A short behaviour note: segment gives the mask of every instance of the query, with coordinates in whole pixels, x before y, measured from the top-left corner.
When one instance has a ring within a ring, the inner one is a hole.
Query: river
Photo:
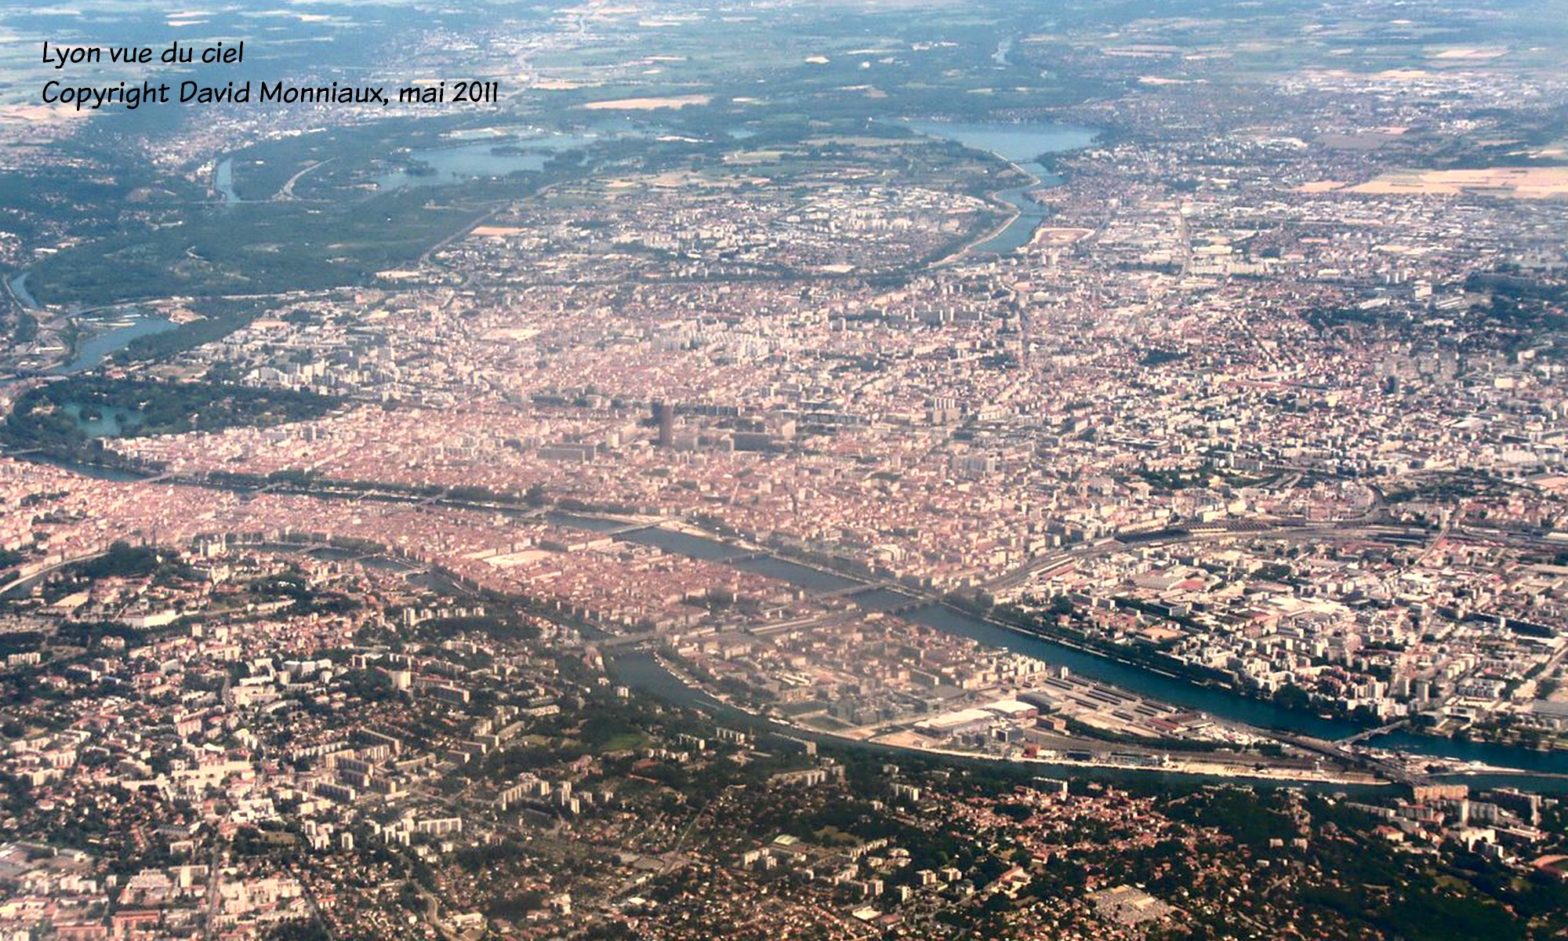
[[[31,272],[23,271],[11,277],[7,283],[11,294],[24,309],[35,310],[41,306],[29,291],[26,284]]]
[[[117,482],[133,482],[146,479],[150,474],[137,472],[132,470],[115,468],[52,457],[35,452],[20,455],[14,455],[15,459],[56,467],[84,477]]]
[[[95,368],[116,352],[124,348],[132,341],[139,337],[152,335],[175,329],[177,325],[170,320],[153,317],[145,317],[95,334],[80,343],[73,359],[57,368],[57,372],[65,374],[79,373]]]
[[[973,246],[971,251],[1003,254],[1027,245],[1048,214],[1043,207],[1028,196],[1030,190],[1038,187],[1059,185],[1063,180],[1038,161],[1044,155],[1078,150],[1091,144],[1100,132],[1092,129],[1048,122],[1026,123],[985,122],[975,123],[922,120],[906,120],[900,123],[921,134],[955,141],[973,149],[987,151],[1016,165],[1036,178],[1037,183],[998,191],[994,195],[1014,208],[1019,215],[999,232]]]
[[[80,342],[75,355],[71,360],[57,367],[52,371],[63,374],[79,373],[94,368],[138,337],[174,330],[177,325],[167,319],[147,317],[132,320],[92,334]],[[42,306],[26,287],[31,272],[23,271],[11,276],[6,283],[9,292],[25,310],[41,310]],[[79,326],[85,323],[89,328],[103,325],[90,320],[78,321]]]
[[[1143,667],[1085,652],[1041,636],[1015,631],[939,604],[925,604],[903,613],[903,617],[936,629],[1069,668],[1073,673],[1224,720],[1331,740],[1343,739],[1367,727],[1347,719],[1330,718],[1290,709],[1217,686],[1205,686]],[[619,538],[694,558],[736,565],[815,591],[838,590],[855,584],[857,580],[771,556],[758,556],[712,539],[651,527]],[[1493,765],[1541,773],[1568,774],[1568,752],[1545,752],[1513,746],[1465,742],[1398,731],[1373,738],[1368,744],[1417,755]],[[893,589],[873,588],[851,596],[865,610],[886,610],[916,603],[918,599]],[[568,514],[554,514],[551,519],[561,525],[576,526],[579,519]]]
[[[226,158],[217,163],[213,175],[213,188],[219,195],[223,205],[233,205],[242,202],[234,187],[233,178],[233,158]]]
[[[702,691],[690,687],[660,664],[652,654],[639,651],[617,653],[607,664],[615,680],[648,695],[682,706],[702,709],[720,719],[750,726],[760,725],[785,735],[883,754],[895,760],[910,750],[869,742],[845,739],[753,716],[717,700]],[[1137,779],[1166,781],[1173,785],[1236,780],[1213,775],[1181,774],[1153,769],[1107,767],[1067,762],[1030,762],[1026,767],[1043,775],[1061,777],[1087,777],[1112,781]],[[1301,786],[1318,790],[1351,792],[1370,795],[1387,789],[1376,785],[1355,785],[1247,779],[1247,783],[1262,787]],[[978,756],[969,759],[947,755],[927,755],[957,762],[993,760]]]
[[[722,720],[750,726],[761,725],[778,732],[795,737],[883,754],[891,758],[910,753],[908,749],[840,738],[750,715],[717,700],[699,689],[694,689],[661,665],[652,654],[636,650],[617,653],[607,663],[614,680],[631,688],[679,706],[702,709]],[[1159,781],[1175,787],[1218,782],[1241,783],[1260,788],[1288,787],[1355,796],[1367,796],[1388,792],[1383,785],[1328,783],[1323,781],[1224,777],[1213,775],[1177,773],[1155,769],[1107,767],[1069,762],[1029,762],[1026,767],[1041,774],[1062,778],[1087,778],[1110,781]],[[1477,791],[1496,787],[1511,787],[1548,794],[1568,794],[1568,779],[1501,773],[1480,773],[1434,776],[1439,783],[1463,783]],[[989,760],[977,756],[972,759],[915,752],[956,762]]]
[[[835,591],[852,587],[859,583],[854,579],[768,555],[743,552],[720,542],[666,529],[650,527],[625,534],[619,539],[643,545],[654,546],[669,552],[703,560],[724,562],[736,568],[780,580],[816,592]]]

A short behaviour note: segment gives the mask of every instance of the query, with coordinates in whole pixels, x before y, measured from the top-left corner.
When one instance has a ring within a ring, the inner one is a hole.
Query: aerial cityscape
[[[85,1],[67,8],[0,2],[0,917],[0,941],[119,939],[1535,939],[1568,938],[1568,12],[1558,0],[970,0],[751,0],[444,5],[422,0]]]

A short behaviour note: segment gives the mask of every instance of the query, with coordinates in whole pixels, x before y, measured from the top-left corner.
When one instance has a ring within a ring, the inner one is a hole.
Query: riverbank
[[[1029,192],[1043,184],[1041,179],[1025,170],[1016,162],[1006,161],[1011,169],[1024,175],[1028,181],[1021,186],[997,189],[987,194],[987,199],[994,205],[1007,207],[1010,213],[1007,219],[991,229],[972,238],[945,257],[934,263],[935,268],[964,262],[975,254],[1001,254],[1032,243],[1035,232],[1044,219],[1043,213],[1034,219],[1028,238],[1004,249],[985,247],[995,245],[1003,245],[1017,240],[1007,238],[1007,233],[1023,221],[1027,210],[1024,201],[1030,199]],[[1008,194],[1018,194],[1010,200]]]
[[[1215,683],[1201,684],[1175,671],[1155,669],[1132,658],[1114,658],[1091,646],[1070,644],[1006,622],[986,618],[905,586],[881,586],[841,570],[823,569],[839,577],[863,582],[866,591],[907,595],[911,606],[894,605],[903,617],[993,646],[1029,655],[1118,688],[1261,730],[1275,730],[1332,742],[1360,735],[1376,726],[1292,708]],[[1466,741],[1402,730],[1377,736],[1363,744],[1421,758],[1466,764],[1482,772],[1501,771],[1532,775],[1568,775],[1568,752],[1545,752],[1513,746]],[[759,547],[744,540],[719,541],[714,535],[687,524],[669,530],[665,521],[653,531],[678,535],[681,540],[640,540],[697,558],[720,562],[753,553],[779,554],[776,548]],[[789,570],[779,570],[778,576],[791,581]],[[851,599],[862,592],[849,592]]]
[[[1008,763],[1014,759],[950,750],[913,749],[837,736],[826,732],[794,726],[736,708],[687,683],[661,665],[651,653],[638,651],[607,656],[606,663],[613,680],[677,706],[698,708],[724,718],[758,724],[780,734],[893,757],[903,754],[935,756],[958,762]],[[1295,776],[1221,776],[1189,768],[1144,767],[1108,763],[1092,764],[1034,759],[1028,765],[1055,774],[1113,781],[1167,781],[1175,785],[1214,783],[1244,783],[1257,787],[1290,787],[1329,793],[1368,794],[1386,793],[1389,784],[1383,782],[1331,781]],[[1568,794],[1568,778],[1476,766],[1430,776],[1433,783],[1464,784],[1476,789],[1508,787],[1554,795]]]
[[[900,608],[900,615],[931,627],[967,636],[986,645],[1029,655],[1116,688],[1257,729],[1280,729],[1329,742],[1367,732],[1367,726],[1289,709],[1224,688],[1203,686],[1132,663],[1118,662],[1091,650],[1074,648],[1006,624],[991,622],[935,601],[909,593],[913,608],[893,603],[883,607]],[[634,529],[623,537],[679,554],[737,565],[744,563],[766,575],[796,584],[829,577],[837,584],[863,584],[862,591],[839,592],[850,596],[877,593],[904,595],[910,588],[864,581],[864,577],[790,561],[777,555],[778,551],[741,540],[722,542],[687,522],[641,517],[616,518],[609,514],[582,517],[551,509],[552,522],[595,532],[617,527]],[[1400,753],[1444,761],[1474,763],[1489,769],[1512,769],[1527,774],[1568,775],[1568,753],[1543,753],[1509,746],[1469,743],[1396,731],[1367,743]],[[511,506],[509,499],[492,495],[488,499],[448,496],[439,499],[441,505],[492,512],[515,512],[544,515],[544,508]],[[368,485],[344,489],[300,483],[280,490],[332,498],[366,499]],[[209,479],[188,484],[246,491],[280,483],[258,480],[225,482]],[[431,495],[378,493],[376,498],[414,501]]]
[[[787,729],[797,735],[817,737],[849,746],[870,745],[919,753],[997,762],[1062,767],[1140,771],[1157,770],[1175,774],[1299,784],[1305,783],[1356,786],[1382,786],[1387,783],[1372,775],[1344,770],[1339,773],[1324,771],[1310,772],[1303,768],[1269,767],[1267,758],[1247,759],[1252,768],[1239,768],[1233,763],[1205,760],[1201,754],[1170,748],[1159,751],[1156,765],[1098,757],[1064,760],[1057,754],[1043,757],[1020,754],[998,755],[896,740],[913,735],[905,730],[898,730],[866,738],[825,730],[758,711],[707,685],[679,665],[656,653],[648,653],[653,663],[681,683],[729,709],[745,715],[755,721]],[[1071,740],[1074,748],[1089,750],[1106,748],[1113,744],[1100,739],[1083,738]]]
[[[938,264],[951,264],[975,254],[1004,255],[1032,243],[1047,214],[1046,210],[1030,196],[1031,191],[1044,187],[1058,185],[1063,181],[1038,161],[1044,155],[1066,153],[1089,146],[1103,134],[1101,130],[1047,122],[1029,123],[971,123],[905,119],[899,124],[925,136],[948,140],[992,155],[1027,180],[1022,185],[1002,187],[988,194],[989,201],[1011,207],[1011,216],[1006,222],[971,240],[942,259]]]
[[[134,305],[111,305],[88,315],[74,315],[46,325],[55,334],[64,352],[54,364],[40,370],[57,375],[69,375],[97,368],[138,338],[174,330],[179,325],[163,317],[134,315]],[[33,318],[33,333],[48,320],[48,312],[26,286],[32,272],[23,270],[4,279],[6,292],[23,317]]]

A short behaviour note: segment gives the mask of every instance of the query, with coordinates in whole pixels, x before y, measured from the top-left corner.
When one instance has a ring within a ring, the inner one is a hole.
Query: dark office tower
[[[659,447],[670,447],[673,442],[673,433],[675,410],[673,404],[661,401],[655,401],[652,407],[653,415],[658,427],[658,435],[657,442]]]

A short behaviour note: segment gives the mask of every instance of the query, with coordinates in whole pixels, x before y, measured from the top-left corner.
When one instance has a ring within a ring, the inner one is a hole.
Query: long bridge
[[[1411,772],[1399,763],[1375,757],[1365,753],[1353,751],[1337,742],[1333,742],[1308,736],[1275,731],[1268,733],[1277,740],[1315,754],[1321,755],[1351,767],[1361,767],[1394,783],[1410,786],[1425,783],[1426,777]],[[1375,733],[1381,730],[1370,730]]]
[[[1334,744],[1344,747],[1356,745],[1405,726],[1409,722],[1408,718],[1401,718],[1381,726],[1364,730],[1350,736],[1337,740]]]

